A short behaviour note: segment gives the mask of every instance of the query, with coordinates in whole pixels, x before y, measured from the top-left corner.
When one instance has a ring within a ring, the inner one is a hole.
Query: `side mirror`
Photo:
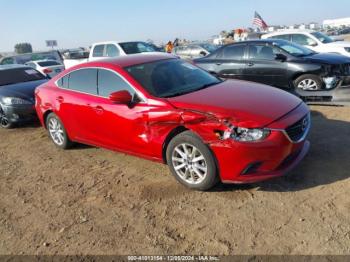
[[[312,42],[310,45],[310,46],[315,47],[318,45],[317,42]]]
[[[284,62],[287,60],[287,56],[286,56],[283,54],[276,54],[275,59],[275,60],[279,61]]]
[[[207,52],[203,51],[201,51],[200,54],[202,56],[207,56],[208,55]]]
[[[109,98],[113,103],[120,104],[124,104],[128,105],[130,104],[132,100],[132,96],[131,95],[128,91],[124,90],[120,90],[122,91],[113,92],[115,93],[110,94]]]

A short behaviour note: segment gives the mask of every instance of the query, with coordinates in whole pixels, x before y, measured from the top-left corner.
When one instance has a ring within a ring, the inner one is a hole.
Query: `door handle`
[[[218,65],[219,66],[223,64],[221,63],[216,63],[216,65]]]
[[[98,114],[103,114],[104,110],[101,106],[97,106],[95,107],[94,108],[95,112]]]
[[[254,63],[250,62],[246,64],[248,65],[246,66],[252,67],[250,66],[254,66]]]
[[[55,99],[60,103],[62,103],[64,100],[65,99],[61,96],[59,96]]]

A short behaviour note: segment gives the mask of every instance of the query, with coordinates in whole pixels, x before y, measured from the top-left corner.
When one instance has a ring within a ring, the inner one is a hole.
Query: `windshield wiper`
[[[165,94],[161,97],[167,98],[174,97],[182,95],[189,93],[195,92],[209,87],[217,84],[222,83],[219,81],[217,82],[216,82],[205,84],[197,88],[189,90],[184,90],[174,93],[172,93],[168,95],[169,94]]]
[[[217,81],[219,82],[208,83],[210,84],[205,84],[201,86],[195,90],[193,91],[196,91],[207,88],[208,87],[221,83],[221,81]]]

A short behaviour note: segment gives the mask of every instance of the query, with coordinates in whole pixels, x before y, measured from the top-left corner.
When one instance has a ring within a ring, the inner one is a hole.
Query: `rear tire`
[[[62,149],[68,149],[72,147],[74,143],[70,140],[62,122],[56,114],[52,113],[51,113],[47,116],[46,121],[46,126],[50,137],[54,144],[58,147]]]
[[[210,150],[208,146],[203,143],[199,137],[190,131],[186,131],[179,134],[172,139],[167,147],[166,154],[167,162],[171,172],[180,183],[192,189],[203,191],[208,190],[216,185],[219,180],[216,162],[213,154]]]
[[[294,84],[296,91],[300,91],[298,90],[305,91],[317,91],[322,90],[323,86],[323,82],[322,81],[318,76],[310,74],[306,74],[299,76],[294,82]]]

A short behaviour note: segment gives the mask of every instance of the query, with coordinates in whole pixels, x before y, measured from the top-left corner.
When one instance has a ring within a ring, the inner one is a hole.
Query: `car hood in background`
[[[303,58],[304,60],[317,63],[330,64],[350,64],[350,59],[349,57],[338,54],[326,53],[316,53],[316,54],[304,57]]]
[[[350,42],[344,41],[336,41],[334,42],[333,42],[325,44],[326,46],[330,46],[343,47],[350,47]]]
[[[16,97],[20,98],[27,99],[34,101],[34,92],[36,88],[37,87],[42,84],[49,81],[45,79],[43,80],[32,81],[13,84],[2,86],[0,86],[0,96],[12,97]]]
[[[299,98],[282,90],[265,85],[245,81],[235,80],[228,80],[214,86],[184,95],[170,98],[167,99],[172,105],[178,108],[197,111],[204,113],[214,114],[218,117],[230,118],[237,123],[242,122],[249,122],[250,127],[263,127],[271,123],[298,107],[302,102]]]

